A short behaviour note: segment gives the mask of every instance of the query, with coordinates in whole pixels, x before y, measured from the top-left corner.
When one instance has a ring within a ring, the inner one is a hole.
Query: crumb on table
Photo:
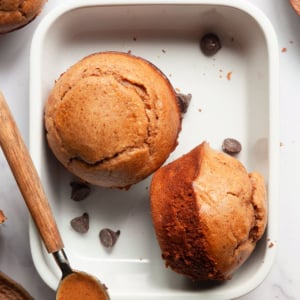
[[[226,76],[228,80],[231,80],[232,71],[228,72]]]
[[[0,210],[0,224],[4,223],[5,221],[6,219],[7,221],[7,218],[4,214],[2,210]]]

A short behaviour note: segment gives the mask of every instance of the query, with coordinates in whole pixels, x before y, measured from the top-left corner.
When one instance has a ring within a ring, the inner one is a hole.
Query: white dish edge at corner
[[[270,163],[269,170],[269,180],[272,184],[272,189],[268,190],[269,199],[272,199],[272,205],[269,206],[269,212],[272,217],[272,227],[268,229],[271,236],[274,241],[278,242],[278,188],[279,162],[278,113],[278,52],[278,48],[275,33],[268,19],[256,8],[248,3],[234,0],[229,3],[223,0],[207,1],[190,1],[187,3],[180,1],[136,1],[129,3],[126,1],[107,1],[101,2],[93,0],[86,0],[83,5],[82,1],[76,1],[68,3],[64,3],[50,12],[40,24],[33,38],[33,43],[37,43],[38,38],[42,44],[43,37],[47,34],[47,28],[60,16],[69,11],[78,7],[86,7],[96,5],[102,6],[113,5],[137,5],[150,4],[157,5],[162,4],[199,4],[220,5],[234,7],[247,13],[253,17],[260,25],[265,35],[268,47],[269,61],[269,75],[270,81],[269,85],[270,103],[270,108],[269,159]],[[43,250],[40,240],[37,239],[37,232],[32,222],[30,222],[30,241],[33,258],[37,269],[41,276],[48,285],[55,289],[56,278],[49,278],[48,265],[44,259]],[[269,272],[274,261],[276,252],[275,248],[267,257],[264,262],[264,266],[248,284],[243,286],[241,291],[237,286],[227,298],[237,297],[249,292],[255,288],[262,282]],[[30,117],[30,152],[39,173],[42,167],[39,150],[35,148],[36,137],[43,138],[39,136],[42,128],[36,125],[36,121],[34,117]],[[36,71],[35,59],[41,55],[38,48],[31,48],[31,77]],[[35,86],[31,80],[30,89],[30,99],[41,97],[41,91],[39,86]],[[35,116],[42,110],[34,103],[30,102],[30,116]],[[221,295],[212,298],[207,294],[207,299],[223,299]],[[189,299],[195,299],[190,296]]]

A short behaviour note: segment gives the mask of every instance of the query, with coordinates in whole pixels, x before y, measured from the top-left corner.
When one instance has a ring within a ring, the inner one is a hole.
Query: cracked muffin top
[[[17,29],[22,27],[26,25],[36,17],[41,11],[46,1],[44,0],[0,0],[0,34],[6,33]]]
[[[143,59],[126,53],[114,52],[100,52],[86,57],[68,69],[56,82],[48,98],[45,108],[45,122],[48,144],[57,158],[69,171],[83,180],[95,185],[106,187],[127,187],[147,177],[162,165],[177,145],[177,139],[181,126],[181,115],[175,91],[168,80],[161,71],[149,62]]]
[[[175,271],[196,280],[214,280],[221,281],[230,279],[232,275],[247,259],[253,251],[257,242],[264,233],[267,221],[267,208],[265,184],[262,176],[256,172],[248,174],[244,166],[235,158],[210,148],[208,143],[204,142],[187,154],[158,170],[153,176],[150,188],[152,217],[158,241],[167,266],[171,267]]]

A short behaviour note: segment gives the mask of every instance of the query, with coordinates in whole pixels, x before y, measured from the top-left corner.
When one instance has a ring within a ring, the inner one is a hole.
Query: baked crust
[[[154,174],[151,184],[151,205],[152,217],[157,237],[166,265],[171,267],[175,271],[196,280],[215,280],[222,281],[230,278],[235,270],[243,264],[255,248],[256,242],[260,239],[264,232],[267,220],[266,194],[264,180],[258,172],[248,174],[243,165],[236,159],[226,154],[211,149],[207,143],[203,143],[192,151],[168,165],[161,168]]]
[[[0,0],[0,34],[6,33],[20,28],[26,25],[34,19],[41,11],[46,1],[44,0]]]
[[[160,167],[177,145],[177,139],[181,126],[181,115],[177,101],[176,95],[169,81],[154,65],[143,59],[126,53],[112,52],[101,52],[86,57],[67,70],[57,81],[48,99],[45,109],[45,121],[48,143],[58,160],[71,172],[82,179],[93,184],[106,187],[127,187],[145,178]]]

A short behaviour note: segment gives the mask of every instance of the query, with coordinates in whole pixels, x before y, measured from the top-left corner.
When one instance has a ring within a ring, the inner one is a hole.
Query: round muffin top
[[[181,116],[175,92],[166,77],[152,64],[145,60],[126,53],[112,52],[103,52],[87,56],[67,70],[57,81],[48,99],[45,109],[45,121],[48,143],[58,160],[74,174],[84,180],[95,185],[110,187],[126,187],[143,179],[159,168],[176,146],[181,124]]]
[[[36,17],[40,12],[46,0],[0,0],[0,34],[9,32],[17,29],[24,26]]]

